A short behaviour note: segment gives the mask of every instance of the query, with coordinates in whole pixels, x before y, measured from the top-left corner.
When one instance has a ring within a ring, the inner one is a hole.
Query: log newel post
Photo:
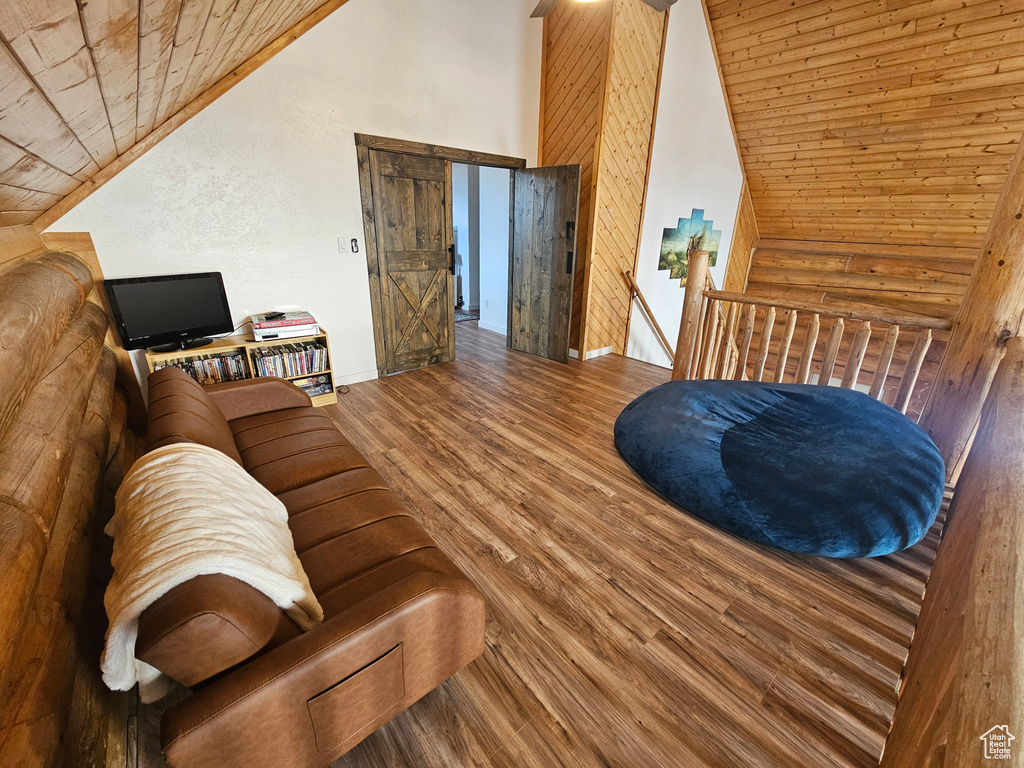
[[[952,476],[961,462],[980,417],[981,408],[1002,355],[1006,339],[1019,333],[1024,309],[1024,140],[1019,145],[986,235],[984,246],[976,264],[953,326],[951,337],[920,420],[920,424],[934,440],[945,460],[948,475]]]
[[[693,358],[699,355],[694,348],[697,336],[697,331],[701,318],[701,310],[704,290],[707,278],[710,254],[706,251],[699,251],[690,256],[681,320],[672,373],[672,379],[691,379],[691,367],[695,364]]]

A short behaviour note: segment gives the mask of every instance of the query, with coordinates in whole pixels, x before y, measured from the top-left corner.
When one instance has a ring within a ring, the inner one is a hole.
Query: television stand
[[[200,337],[200,338],[184,340],[180,342],[176,342],[152,347],[151,351],[157,353],[173,352],[174,351],[196,349],[213,343],[213,339],[208,337]]]

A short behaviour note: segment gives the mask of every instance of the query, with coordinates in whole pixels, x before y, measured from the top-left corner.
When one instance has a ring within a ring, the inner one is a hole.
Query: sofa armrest
[[[268,648],[273,648],[300,634],[300,628],[269,597],[247,584],[224,574],[215,573],[197,576],[172,588],[148,607],[139,617],[135,656],[187,687],[191,687],[227,670]]]
[[[285,409],[311,406],[311,400],[307,394],[287,380],[274,377],[262,377],[234,382],[226,382],[205,387],[204,389],[228,421],[259,414]]]
[[[467,579],[422,571],[371,596],[206,687],[168,711],[163,717],[161,739],[166,760],[175,768],[198,765],[247,768],[327,765],[479,655],[484,647],[485,608],[482,596]],[[258,723],[273,723],[253,738]]]

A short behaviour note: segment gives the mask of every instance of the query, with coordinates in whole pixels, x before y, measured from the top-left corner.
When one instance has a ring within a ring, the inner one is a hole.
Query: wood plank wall
[[[626,270],[635,272],[654,123],[662,48],[667,14],[658,12],[639,0],[617,0],[613,7],[610,60],[598,151],[590,268],[588,274],[586,320],[583,347],[587,352],[610,347],[614,353],[624,354],[631,301],[630,288],[623,275]]]
[[[757,245],[760,236],[755,212],[747,183],[744,181],[741,191],[725,277],[723,283],[723,290],[740,293],[746,290],[748,273],[750,268],[753,248]]]
[[[963,3],[959,0],[910,0],[898,3],[769,0],[752,4],[744,0],[707,0],[712,30],[762,238],[917,244],[979,248],[1024,125],[1024,5],[1017,1]]]
[[[617,352],[623,351],[629,310],[629,289],[621,275],[623,270],[634,270],[653,124],[666,14],[656,12],[640,0],[626,0],[589,4],[562,0],[545,19],[539,161],[542,165],[579,164],[581,168],[581,189],[570,347],[587,351],[611,346]]]
[[[82,184],[98,177],[104,182],[156,142],[143,143],[147,137],[161,138],[199,110],[195,105],[208,92],[217,95],[249,73],[238,71],[268,48],[278,51],[315,23],[346,0],[102,0],[88,3],[71,0],[4,0],[0,25],[0,228],[35,222],[77,189],[89,193],[99,185]]]
[[[578,350],[589,264],[591,223],[593,219],[595,162],[602,116],[611,31],[612,3],[585,4],[562,1],[544,20],[542,96],[538,163],[542,165],[580,164],[581,168],[580,208],[577,226],[577,265],[574,283],[570,346]]]

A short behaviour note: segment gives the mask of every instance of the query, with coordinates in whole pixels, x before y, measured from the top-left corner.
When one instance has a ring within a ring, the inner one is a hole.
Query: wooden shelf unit
[[[243,336],[233,336],[215,339],[211,344],[199,348],[156,353],[149,349],[144,352],[149,372],[165,366],[172,360],[226,357],[240,354],[243,362],[243,379],[257,378],[261,377],[253,361],[254,354],[258,354],[260,349],[319,341],[328,352],[328,368],[324,371],[296,376],[284,377],[291,382],[316,376],[327,376],[332,392],[311,396],[312,404],[318,407],[337,403],[336,391],[330,366],[331,362],[327,333],[322,330],[319,334],[278,340],[252,341]]]

